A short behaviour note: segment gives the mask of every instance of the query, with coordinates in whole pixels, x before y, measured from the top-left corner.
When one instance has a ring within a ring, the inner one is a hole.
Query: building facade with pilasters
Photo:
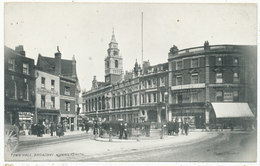
[[[247,80],[249,80],[249,75],[246,66],[251,65],[247,63],[247,54],[244,49],[249,46],[225,45],[214,45],[210,46],[206,41],[204,46],[179,50],[175,47],[169,52],[169,70],[170,100],[169,99],[170,108],[169,108],[173,115],[173,118],[189,119],[196,128],[203,128],[208,124],[212,124],[216,123],[217,110],[212,107],[212,103],[218,103],[218,105],[224,103],[229,103],[236,107],[236,103],[242,103],[247,104]],[[236,116],[229,113],[229,117]],[[236,114],[241,114],[238,110]],[[229,110],[226,111],[228,115]],[[248,110],[249,113],[252,110]]]
[[[86,108],[86,116],[93,117],[98,116],[107,120],[113,120],[123,119],[124,121],[138,123],[138,122],[147,121],[160,123],[164,121],[171,121],[176,120],[179,122],[189,121],[190,125],[195,128],[205,128],[206,125],[216,123],[216,119],[237,117],[242,118],[254,116],[251,111],[253,101],[249,100],[248,96],[252,89],[256,89],[256,85],[250,77],[252,73],[256,73],[256,68],[250,68],[250,63],[254,57],[255,51],[251,55],[248,50],[254,50],[255,46],[225,45],[210,45],[206,41],[203,46],[180,50],[175,46],[172,47],[168,55],[168,62],[152,66],[146,60],[141,66],[136,63],[132,72],[128,72],[123,76],[122,71],[123,67],[121,62],[122,58],[119,54],[118,45],[113,34],[112,39],[109,45],[108,54],[105,60],[105,82],[97,82],[95,76],[92,83],[92,89],[82,94],[83,102]],[[242,105],[246,109],[235,112],[227,110],[223,115],[216,105],[224,107],[224,104],[229,104],[229,108],[234,110],[238,105]]]

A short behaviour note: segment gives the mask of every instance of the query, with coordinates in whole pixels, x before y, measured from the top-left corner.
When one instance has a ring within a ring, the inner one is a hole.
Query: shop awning
[[[243,118],[254,117],[254,116],[250,108],[249,109],[248,103],[211,103],[215,112],[216,116],[216,118]]]

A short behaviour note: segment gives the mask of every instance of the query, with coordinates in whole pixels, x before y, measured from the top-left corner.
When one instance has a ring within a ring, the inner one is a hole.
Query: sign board
[[[233,93],[231,92],[224,92],[224,101],[233,101]]]
[[[205,83],[201,83],[199,84],[193,84],[181,85],[173,86],[172,85],[171,90],[175,90],[188,89],[204,88],[205,88]]]

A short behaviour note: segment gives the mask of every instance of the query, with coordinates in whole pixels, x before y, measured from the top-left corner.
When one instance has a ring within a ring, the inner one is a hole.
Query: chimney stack
[[[16,47],[15,46],[15,51],[20,54],[20,55],[25,56],[25,52],[23,46],[24,45],[20,45]]]
[[[72,60],[72,78],[76,79],[77,75],[76,74],[76,64],[75,55],[73,55]]]
[[[61,75],[61,54],[59,48],[59,46],[57,46],[57,51],[59,51],[55,53],[55,74],[57,75]]]

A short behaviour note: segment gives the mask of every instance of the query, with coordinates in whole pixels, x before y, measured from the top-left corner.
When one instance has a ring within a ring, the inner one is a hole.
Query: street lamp
[[[167,91],[164,93],[165,103],[165,107],[166,117],[166,121],[167,123],[169,119],[168,116],[168,95],[169,95]]]

